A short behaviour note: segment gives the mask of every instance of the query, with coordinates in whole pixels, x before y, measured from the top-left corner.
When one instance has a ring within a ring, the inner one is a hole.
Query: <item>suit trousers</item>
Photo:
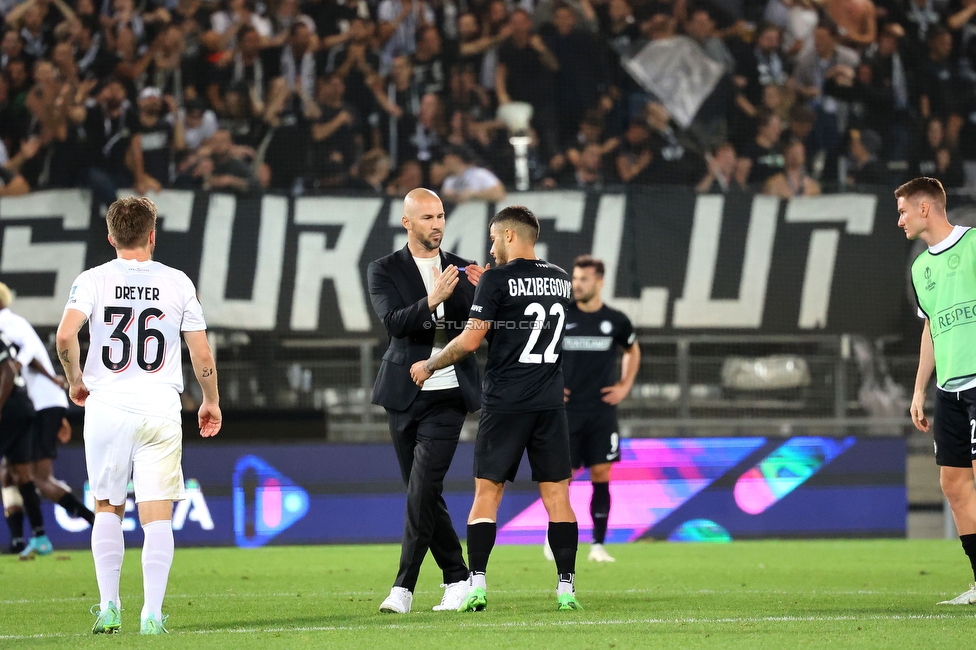
[[[461,545],[442,495],[444,479],[452,461],[467,412],[460,388],[432,391],[421,391],[406,411],[387,410],[392,438],[407,491],[406,509],[399,570],[394,586],[414,591],[428,548],[442,571],[445,585],[468,579],[468,570],[463,559]]]

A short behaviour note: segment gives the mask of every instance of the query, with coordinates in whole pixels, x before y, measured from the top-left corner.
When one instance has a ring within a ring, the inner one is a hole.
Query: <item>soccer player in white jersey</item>
[[[182,272],[151,260],[156,241],[156,207],[148,198],[130,197],[113,202],[106,215],[109,241],[117,251],[117,259],[82,273],[74,282],[57,334],[57,351],[66,374],[71,401],[86,407],[84,433],[89,483],[97,504],[91,542],[101,602],[92,633],[114,633],[121,628],[119,580],[124,551],[122,521],[130,474],[145,538],[142,557],[145,601],[141,616],[141,634],[166,633],[161,609],[174,552],[172,522],[173,502],[183,499],[181,401],[183,382],[180,336],[182,332],[203,397],[198,416],[201,437],[217,435],[221,425],[215,363],[207,338],[203,313],[191,280]],[[82,374],[78,334],[85,321],[89,321],[90,347]]]
[[[91,525],[94,521],[94,515],[78,498],[73,495],[69,486],[56,478],[53,473],[53,462],[57,457],[57,445],[59,432],[66,423],[64,416],[69,403],[64,390],[68,386],[64,379],[56,375],[47,349],[31,324],[22,316],[12,311],[13,293],[7,285],[0,281],[0,330],[10,339],[14,363],[26,383],[27,391],[35,410],[31,434],[31,464],[30,471],[38,491],[46,499],[61,506],[70,516],[83,518]],[[8,524],[17,524],[8,518]]]

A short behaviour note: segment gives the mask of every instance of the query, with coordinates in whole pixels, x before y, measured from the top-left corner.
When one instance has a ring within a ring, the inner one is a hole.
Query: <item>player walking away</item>
[[[558,571],[557,596],[559,610],[581,609],[573,590],[579,529],[569,499],[568,485],[572,474],[561,362],[562,342],[572,285],[565,271],[536,257],[534,246],[539,234],[539,222],[533,213],[520,205],[503,209],[490,220],[491,252],[499,266],[483,274],[477,288],[466,329],[441,352],[412,366],[411,375],[420,386],[438,369],[450,366],[476,350],[487,335],[488,347],[481,416],[474,458],[475,497],[468,521],[467,538],[470,573],[469,591],[458,611],[482,611],[487,605],[485,572],[496,535],[497,514],[506,481],[514,481],[523,452],[527,450],[533,480],[537,482],[550,520],[548,534]]]
[[[148,198],[130,197],[113,202],[106,215],[110,243],[117,251],[117,259],[83,272],[74,282],[57,334],[57,350],[69,384],[69,396],[76,404],[86,407],[84,433],[89,485],[97,504],[91,543],[100,597],[93,633],[114,633],[121,628],[119,581],[124,552],[122,522],[130,474],[145,538],[142,556],[145,601],[141,616],[141,634],[166,633],[161,609],[174,553],[172,520],[173,502],[183,499],[181,402],[183,383],[180,333],[186,341],[195,375],[204,394],[197,418],[203,438],[218,434],[221,425],[216,370],[207,338],[203,312],[190,279],[180,271],[151,260],[156,242],[156,207]],[[87,319],[90,332],[90,346],[82,375],[78,334]]]
[[[610,562],[616,561],[604,548],[611,503],[609,487],[612,464],[620,460],[616,406],[629,394],[639,369],[640,350],[632,324],[626,315],[605,305],[601,298],[605,269],[604,262],[587,255],[575,259],[572,277],[574,303],[568,308],[563,346],[563,368],[572,462],[573,468],[588,467],[593,490],[590,505],[593,528],[593,542],[588,557],[589,561]],[[623,350],[621,378],[615,381],[617,345]]]
[[[437,194],[419,187],[406,195],[402,220],[409,239],[404,249],[369,264],[367,275],[372,304],[391,340],[374,384],[372,401],[387,409],[392,439],[408,494],[399,570],[389,596],[380,604],[381,613],[409,613],[421,566],[429,548],[443,574],[445,593],[435,611],[456,611],[467,594],[468,569],[464,563],[462,549],[442,494],[444,478],[452,462],[466,414],[480,409],[481,396],[477,363],[473,357],[441,369],[419,389],[408,377],[411,364],[443,349],[449,341],[461,333],[473,300],[475,287],[484,269],[440,249],[445,225],[444,207]]]
[[[57,456],[57,444],[59,432],[66,423],[64,417],[68,404],[65,390],[67,383],[65,379],[55,375],[54,368],[46,348],[34,329],[26,319],[11,310],[12,294],[8,286],[0,282],[0,328],[12,343],[13,361],[26,383],[27,391],[35,410],[32,428],[32,452],[31,475],[41,495],[50,501],[59,505],[71,516],[84,518],[90,524],[94,524],[94,513],[86,507],[73,495],[69,486],[55,478],[53,474],[53,461]]]
[[[920,317],[924,319],[919,362],[911,408],[911,416],[916,428],[923,432],[933,429],[936,461],[940,468],[940,485],[949,503],[963,548],[969,559],[976,578],[976,443],[976,311],[972,307],[976,300],[976,230],[949,224],[946,214],[946,197],[942,184],[934,178],[921,177],[909,181],[895,191],[899,216],[898,224],[910,240],[922,239],[929,247],[912,262],[912,278]],[[937,385],[933,428],[923,413],[926,391],[932,372],[936,372]],[[976,586],[976,582],[967,591],[955,598],[938,604],[963,605],[976,603]]]
[[[46,535],[39,496],[35,484],[31,478],[29,463],[31,459],[31,427],[34,416],[34,410],[23,381],[13,363],[12,345],[7,337],[0,331],[0,454],[6,458],[10,475],[20,497],[21,505],[31,527],[32,537],[20,554],[21,559],[29,559],[36,555],[49,555],[54,550]]]

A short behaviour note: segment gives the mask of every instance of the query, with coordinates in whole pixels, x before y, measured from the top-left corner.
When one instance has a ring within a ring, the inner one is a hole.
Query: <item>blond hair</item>
[[[11,289],[4,283],[0,281],[0,309],[5,308],[10,306],[13,300],[13,293]]]

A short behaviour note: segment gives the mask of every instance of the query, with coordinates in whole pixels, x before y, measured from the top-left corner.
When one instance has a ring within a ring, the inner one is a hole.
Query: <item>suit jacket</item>
[[[367,270],[367,277],[371,302],[389,337],[389,346],[383,357],[372,391],[371,402],[396,411],[405,411],[417,396],[421,389],[412,381],[409,370],[415,362],[429,358],[432,350],[435,333],[433,325],[435,317],[428,308],[427,300],[428,294],[419,270],[406,246],[399,251],[370,263]],[[475,288],[462,271],[453,293],[444,304],[448,340],[453,340],[462,330],[473,301]],[[460,390],[470,413],[481,408],[481,388],[475,355],[470,355],[454,365]],[[460,267],[471,263],[458,256],[440,251],[441,268],[453,264]]]

